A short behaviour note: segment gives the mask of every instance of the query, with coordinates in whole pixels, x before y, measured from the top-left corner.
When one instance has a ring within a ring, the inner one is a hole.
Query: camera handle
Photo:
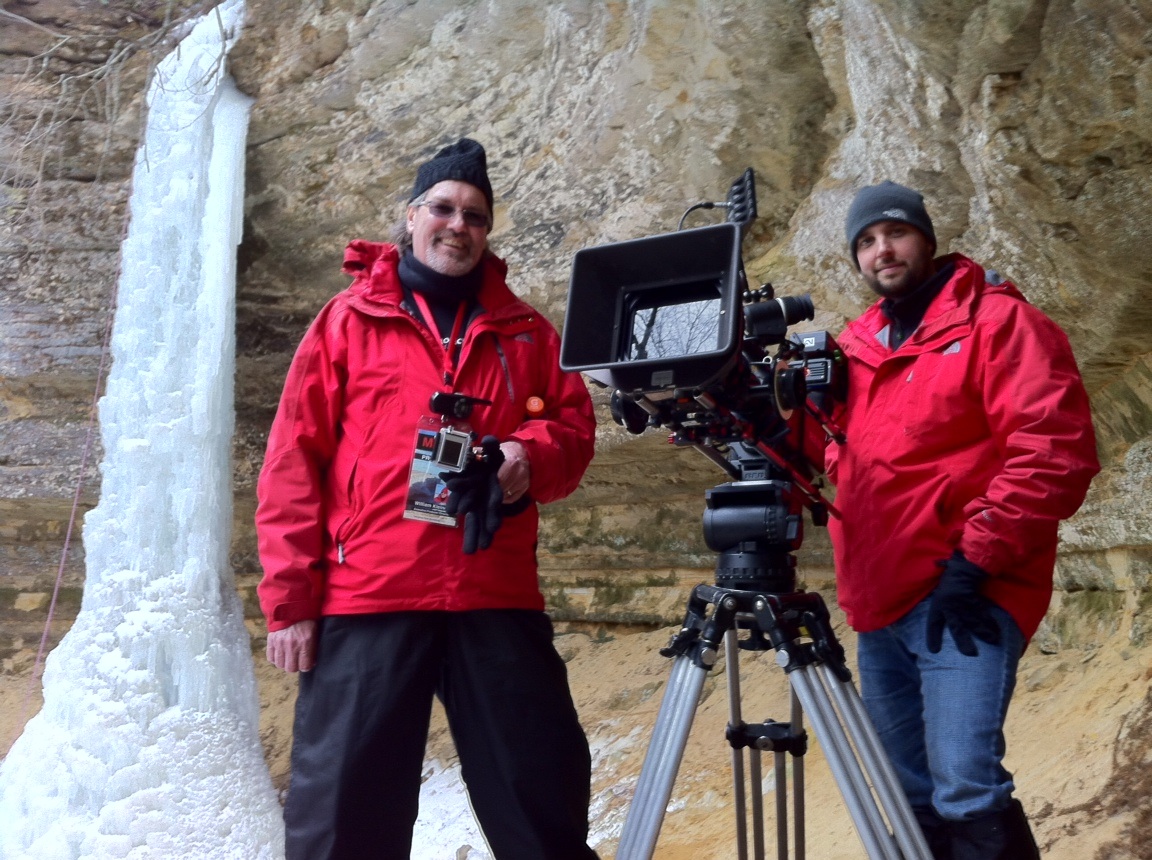
[[[931,853],[856,690],[821,596],[805,592],[778,593],[700,585],[692,591],[682,629],[660,653],[675,660],[616,853],[617,860],[648,860],[652,857],[705,680],[724,648],[729,711],[727,737],[731,746],[738,859],[748,859],[748,818],[751,811],[753,857],[764,858],[764,822],[760,752],[771,751],[775,754],[777,851],[779,860],[788,860],[788,796],[786,755],[792,755],[795,860],[805,860],[803,756],[808,748],[802,713],[807,712],[820,739],[831,771],[870,860],[931,860]],[[776,649],[776,663],[786,672],[790,687],[791,715],[788,723],[745,724],[741,716],[738,656],[741,647],[752,650]],[[748,750],[750,801],[745,792],[744,750]],[[738,641],[738,628],[751,631],[748,640]]]

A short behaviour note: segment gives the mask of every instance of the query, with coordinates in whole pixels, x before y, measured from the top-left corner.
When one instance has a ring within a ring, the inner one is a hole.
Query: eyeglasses
[[[450,220],[459,212],[465,224],[472,228],[488,228],[490,224],[488,215],[479,211],[468,209],[458,209],[445,203],[437,201],[419,201],[413,205],[420,206],[426,206],[430,215],[437,219]]]

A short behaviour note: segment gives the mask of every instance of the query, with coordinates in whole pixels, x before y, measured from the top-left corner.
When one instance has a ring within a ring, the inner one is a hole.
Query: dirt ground
[[[1017,792],[1029,813],[1044,856],[1053,860],[1152,860],[1152,649],[1130,647],[1119,634],[1098,648],[1046,654],[1033,647],[1024,657],[1008,725],[1009,751],[1006,764],[1016,776]],[[613,855],[673,663],[658,654],[675,629],[650,631],[574,630],[559,633],[556,646],[567,661],[571,686],[594,754],[592,842],[605,860]],[[723,732],[730,716],[724,663],[707,677],[655,854],[657,860],[707,860],[736,857],[731,754]],[[813,736],[805,760],[808,857],[824,860],[855,860],[866,856],[823,757],[819,738]],[[255,665],[262,705],[261,733],[274,783],[281,789],[287,784],[295,680],[267,665],[254,640]],[[770,652],[740,652],[741,707],[745,722],[789,719],[789,683]],[[39,690],[32,673],[36,650],[28,648],[5,660],[0,675],[0,750],[6,752],[25,721],[40,708]],[[450,766],[455,756],[441,712],[435,713],[428,758]],[[772,756],[763,759],[769,856],[775,856]],[[854,666],[853,638],[840,623],[837,630]]]
[[[1043,856],[1052,860],[1152,860],[1152,649],[1132,649],[1118,636],[1097,648],[1045,654],[1032,647],[1023,659],[1008,725],[1008,768],[1016,775],[1017,793],[1031,816]],[[558,635],[557,648],[567,661],[570,683],[594,754],[592,843],[605,860],[613,855],[673,663],[659,654],[676,628],[642,632],[568,632]],[[706,680],[655,854],[656,860],[725,860],[736,856],[731,751],[725,739],[729,705],[723,662]],[[807,856],[821,860],[857,860],[867,857],[822,754],[819,740],[809,726],[811,745],[805,760]],[[740,652],[741,710],[745,722],[790,719],[788,679],[775,663],[775,652]],[[292,684],[257,660],[263,710],[261,730],[275,783],[286,786],[291,725]],[[436,710],[428,757],[449,764],[455,757],[443,715]],[[775,856],[772,756],[763,757],[769,856]],[[854,666],[854,639],[841,622],[836,631],[848,652],[849,666]]]

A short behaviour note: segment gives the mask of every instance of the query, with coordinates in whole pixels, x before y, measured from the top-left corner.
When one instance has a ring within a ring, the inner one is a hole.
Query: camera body
[[[728,223],[584,249],[575,254],[561,344],[561,368],[582,373],[610,390],[613,419],[637,435],[652,427],[668,427],[673,444],[694,446],[734,479],[709,491],[703,526],[706,544],[718,553],[717,584],[729,588],[785,594],[796,589],[796,552],[803,539],[803,509],[807,506],[814,524],[823,525],[839,511],[820,493],[824,449],[829,439],[844,440],[831,415],[846,396],[847,374],[844,356],[829,333],[820,331],[789,335],[789,328],[816,315],[810,296],[777,297],[770,283],[751,291],[747,286],[741,255],[741,241],[756,212],[752,172],[749,168],[733,186],[726,204],[701,203],[687,209],[725,207]]]
[[[445,424],[437,431],[431,459],[433,464],[448,472],[462,472],[472,460],[480,456],[481,449],[477,447],[475,434],[468,428],[466,422],[476,405],[490,405],[490,401],[455,392],[437,392],[431,395],[429,403],[431,409],[440,414]]]
[[[435,447],[432,457],[433,464],[443,470],[450,472],[462,472],[475,455],[473,451],[475,441],[475,437],[473,433],[452,427],[442,427],[437,434]]]
[[[742,229],[739,224],[727,223],[584,249],[575,254],[561,345],[561,368],[584,373],[599,385],[613,389],[612,416],[634,434],[658,425],[671,429],[673,443],[697,446],[740,481],[750,460],[768,458],[805,482],[820,473],[833,403],[844,399],[847,378],[842,355],[830,333],[820,331],[788,336],[788,328],[815,315],[810,297],[776,297],[769,283],[754,291],[747,288],[741,256]]]

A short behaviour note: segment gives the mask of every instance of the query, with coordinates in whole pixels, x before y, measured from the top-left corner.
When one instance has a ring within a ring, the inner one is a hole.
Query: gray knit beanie
[[[493,208],[493,194],[486,167],[486,154],[482,145],[468,138],[462,138],[457,142],[445,147],[438,151],[433,158],[423,164],[419,168],[409,201],[414,200],[427,190],[441,181],[454,180],[469,183],[476,187],[484,194],[491,212]]]
[[[887,180],[877,185],[865,187],[859,191],[849,208],[846,220],[846,234],[853,263],[859,268],[856,250],[856,242],[862,232],[870,226],[881,221],[900,221],[911,225],[923,233],[931,242],[935,253],[936,239],[932,222],[925,208],[923,197],[919,192]]]

